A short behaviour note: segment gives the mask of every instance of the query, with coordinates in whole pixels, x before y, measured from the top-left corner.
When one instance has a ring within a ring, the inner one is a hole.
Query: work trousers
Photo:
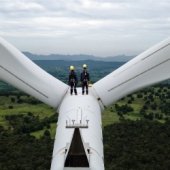
[[[88,94],[88,81],[83,81],[82,84],[82,93],[83,95],[86,89],[86,94]]]
[[[74,91],[74,92],[77,96],[77,91],[76,86],[77,86],[75,82],[71,82],[70,85],[70,93],[72,96],[73,93],[73,89]]]

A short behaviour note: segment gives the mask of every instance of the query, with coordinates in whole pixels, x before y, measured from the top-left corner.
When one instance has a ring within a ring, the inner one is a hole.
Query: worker
[[[77,75],[76,75],[74,66],[70,66],[69,80],[70,89],[70,93],[72,96],[73,92],[73,88],[74,90],[75,95],[77,95],[77,89],[76,89],[78,81],[77,79]]]
[[[87,71],[87,65],[85,64],[83,64],[83,70],[81,74],[81,78],[82,92],[83,96],[86,88],[86,94],[88,94],[88,82],[90,81],[90,77],[88,72]]]

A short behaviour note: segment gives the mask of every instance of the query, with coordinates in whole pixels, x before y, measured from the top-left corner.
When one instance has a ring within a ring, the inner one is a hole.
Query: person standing
[[[76,75],[74,66],[70,66],[69,80],[70,89],[70,93],[72,96],[73,92],[73,89],[76,96],[77,94],[77,88],[76,90],[78,81],[77,79],[77,75]]]
[[[82,92],[83,96],[86,88],[86,94],[88,94],[88,82],[90,81],[90,77],[88,72],[87,71],[87,65],[85,64],[83,64],[83,70],[81,74],[81,78]]]

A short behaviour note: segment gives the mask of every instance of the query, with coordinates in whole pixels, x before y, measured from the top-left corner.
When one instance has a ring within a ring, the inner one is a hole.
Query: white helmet
[[[85,64],[83,64],[83,68],[86,69],[87,67],[87,65]]]
[[[70,68],[70,70],[74,70],[75,69],[74,66],[71,65]]]

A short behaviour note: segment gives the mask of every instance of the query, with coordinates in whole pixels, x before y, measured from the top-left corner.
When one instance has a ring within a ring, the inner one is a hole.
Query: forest
[[[123,98],[116,103],[108,107],[102,114],[103,132],[104,154],[105,166],[106,170],[170,170],[170,90],[170,86],[169,82],[164,82],[148,88],[138,91]],[[51,162],[54,139],[58,114],[54,109],[38,101],[32,97],[0,81],[0,170],[49,170]],[[105,72],[101,75],[97,75],[98,79],[110,72],[111,67],[103,66]],[[91,75],[98,74],[97,71]],[[64,75],[66,82],[66,74]]]

